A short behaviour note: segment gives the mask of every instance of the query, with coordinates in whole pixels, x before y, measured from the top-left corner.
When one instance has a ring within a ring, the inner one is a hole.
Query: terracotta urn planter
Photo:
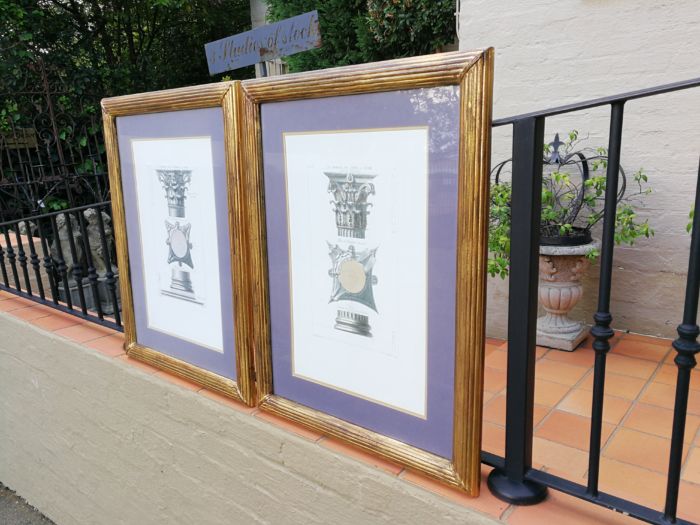
[[[540,246],[539,269],[539,301],[547,314],[537,319],[537,345],[573,352],[586,336],[587,332],[583,323],[571,319],[567,316],[584,294],[581,280],[590,265],[587,255],[598,247],[598,243],[592,242],[587,244],[576,246]]]

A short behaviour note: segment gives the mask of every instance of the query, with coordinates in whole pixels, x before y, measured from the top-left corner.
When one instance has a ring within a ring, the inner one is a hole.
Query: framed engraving
[[[192,380],[206,387],[249,404],[254,402],[252,371],[252,340],[246,313],[248,288],[244,257],[245,253],[243,181],[237,170],[238,140],[237,88],[235,83],[220,83],[204,86],[106,99],[102,103],[119,265],[126,345],[128,355]]]
[[[477,495],[479,488],[488,198],[493,51],[450,53],[242,82],[240,101],[244,127],[246,174],[248,181],[251,287],[256,347],[257,387],[260,407]]]

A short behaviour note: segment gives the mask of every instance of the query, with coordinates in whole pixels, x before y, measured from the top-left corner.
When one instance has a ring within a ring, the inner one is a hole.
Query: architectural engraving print
[[[363,305],[377,312],[372,288],[378,281],[373,272],[378,247],[364,249],[359,251],[355,244],[342,244],[328,242],[329,254],[332,264],[329,275],[333,280],[330,302],[342,302],[343,308],[338,308],[334,328],[343,331],[367,337],[372,337],[369,315],[356,310],[353,305]],[[347,171],[329,171],[323,172],[329,180],[328,192],[333,196],[332,203],[339,241],[350,239],[364,240],[366,236],[367,220],[372,203],[368,202],[369,197],[375,194],[375,188],[372,182],[377,174]]]
[[[186,201],[188,188],[191,181],[191,170],[181,169],[156,169],[158,177],[164,189],[168,207],[168,215],[171,221],[165,219],[166,234],[166,243],[169,247],[167,262],[171,269],[171,280],[168,288],[161,290],[163,294],[188,301],[199,302],[196,298],[192,282],[190,271],[183,267],[184,264],[193,270],[194,266],[191,254],[192,245],[190,241],[191,223],[186,221]],[[181,221],[172,219],[185,219]]]
[[[377,176],[373,174],[357,174],[345,172],[324,172],[329,179],[329,186],[328,191],[334,197],[332,202],[339,236],[346,237],[364,239],[367,225],[367,220],[372,204],[368,202],[369,196],[375,194],[375,188],[371,181]]]

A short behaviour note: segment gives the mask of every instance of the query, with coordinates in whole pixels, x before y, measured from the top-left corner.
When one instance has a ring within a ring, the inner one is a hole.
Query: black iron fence
[[[624,108],[626,101],[700,86],[700,78],[494,121],[493,126],[513,125],[511,262],[509,288],[505,458],[482,451],[482,462],[495,467],[488,479],[489,489],[501,499],[514,504],[534,504],[544,499],[548,487],[651,523],[688,523],[676,517],[691,370],[697,365],[695,355],[699,350],[697,316],[700,281],[700,213],[694,215],[683,320],[677,330],[679,337],[672,343],[677,353],[675,360],[678,372],[665,505],[663,512],[599,491],[601,436],[607,354],[610,349],[609,341],[614,335],[610,305],[615,226]],[[598,304],[591,332],[595,354],[588,474],[586,486],[532,468],[533,422],[538,281],[538,265],[545,119],[552,116],[608,105],[611,109],[605,206],[603,224]],[[695,210],[700,209],[700,173],[696,193]]]
[[[106,158],[98,99],[76,94],[71,81],[63,78],[54,70],[47,68],[41,59],[27,67],[25,76],[11,93],[0,92],[0,221],[19,220],[27,216],[109,200]]]
[[[8,291],[93,322],[121,330],[120,300],[113,234],[110,201],[33,216],[22,219],[0,223],[0,290]]]
[[[700,78],[494,121],[494,127],[513,125],[511,262],[510,266],[505,458],[482,451],[482,462],[495,467],[488,479],[489,488],[500,498],[514,504],[533,504],[543,500],[548,487],[651,523],[688,523],[676,517],[684,435],[691,371],[696,365],[695,355],[700,349],[697,314],[700,285],[700,213],[694,215],[684,314],[674,344],[678,374],[665,508],[659,511],[598,490],[606,361],[612,336],[610,304],[615,222],[624,105],[627,101],[700,86]],[[611,106],[609,146],[598,302],[593,330],[595,356],[588,478],[586,486],[532,468],[532,460],[539,238],[545,119],[549,117],[607,105]],[[0,223],[0,288],[83,318],[121,330],[119,287],[112,233],[110,203],[107,201]],[[14,148],[0,147],[5,154],[0,170],[12,170],[14,183],[0,171],[0,202],[9,195],[8,188],[16,195],[35,184],[27,174],[38,173],[42,181],[66,183],[66,166],[77,164],[71,153],[71,163],[59,158],[54,169],[49,151],[44,164],[33,162],[30,150],[38,145],[24,143],[14,130]],[[95,144],[85,151],[96,159],[90,164],[93,187],[98,194],[107,191],[101,158],[104,150],[98,137],[91,137]],[[700,209],[700,174],[694,209]],[[74,172],[73,187],[82,174]]]

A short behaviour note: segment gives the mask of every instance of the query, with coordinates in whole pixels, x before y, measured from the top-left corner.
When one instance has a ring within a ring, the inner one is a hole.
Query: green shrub
[[[291,71],[303,71],[432,53],[455,40],[455,0],[267,0],[269,20],[276,21],[318,9],[323,47],[284,58]]]
[[[559,141],[558,133],[554,142],[544,146],[540,231],[541,236],[565,238],[583,231],[589,231],[604,218],[608,156],[606,148],[577,149],[579,133],[573,129],[563,143]],[[492,173],[499,175],[491,182],[490,194],[489,238],[488,242],[489,256],[487,270],[491,276],[508,277],[510,269],[510,249],[512,185],[510,181],[501,179],[501,169],[512,161],[508,160],[496,165]],[[653,237],[654,232],[647,219],[641,219],[637,211],[643,206],[644,200],[652,191],[648,184],[648,176],[641,167],[629,178],[621,166],[618,202],[616,209],[614,239],[616,244],[634,245],[636,239]],[[584,162],[589,171],[587,180],[581,177]],[[587,256],[594,260],[600,253],[593,249]],[[560,145],[555,150],[553,144]]]

